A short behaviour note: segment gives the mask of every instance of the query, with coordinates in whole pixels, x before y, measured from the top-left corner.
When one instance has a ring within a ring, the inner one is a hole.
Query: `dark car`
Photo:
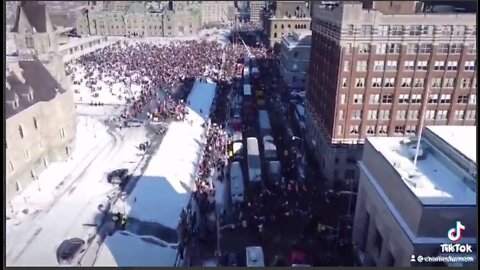
[[[64,265],[71,264],[79,255],[85,251],[85,241],[79,238],[72,238],[70,239],[64,240],[57,249],[57,260],[60,265]]]
[[[118,169],[111,172],[107,175],[107,179],[109,183],[117,185],[119,185],[125,182],[129,178],[128,169]]]

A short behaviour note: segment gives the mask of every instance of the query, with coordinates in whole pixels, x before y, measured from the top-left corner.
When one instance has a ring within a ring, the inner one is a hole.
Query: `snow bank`
[[[94,266],[145,267],[153,266],[158,267],[170,267],[174,266],[177,253],[176,247],[158,244],[154,242],[146,241],[137,235],[129,233],[125,231],[116,231],[113,235],[106,238],[104,243],[100,249]]]
[[[127,201],[127,212],[130,216],[143,221],[156,222],[171,228],[177,227],[181,209],[186,206],[192,186],[192,181],[201,152],[202,135],[205,129],[201,126],[205,122],[209,113],[215,93],[215,85],[196,82],[188,98],[189,106],[189,113],[185,122],[172,122],[158,150],[152,157],[147,168]],[[201,109],[202,115],[198,113]]]

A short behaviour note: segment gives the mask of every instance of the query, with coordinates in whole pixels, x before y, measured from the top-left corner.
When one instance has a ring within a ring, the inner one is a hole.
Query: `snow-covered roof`
[[[100,248],[95,262],[95,266],[117,267],[172,267],[174,266],[177,253],[176,245],[170,245],[161,242],[161,241],[150,236],[140,236],[130,233],[127,231],[117,231],[112,236],[108,236]]]
[[[416,144],[405,144],[405,138],[391,137],[371,137],[367,139],[370,143],[395,169],[401,177],[404,183],[421,202],[425,205],[476,205],[476,193],[464,181],[464,176],[459,172],[458,168],[448,157],[429,142],[427,138],[422,138],[421,147],[425,153],[424,158],[419,158],[416,165],[413,162],[413,157]],[[475,136],[472,143],[474,145]]]
[[[476,156],[477,152],[476,143],[476,126],[428,126],[426,128],[439,137],[466,157],[475,163],[476,163]]]

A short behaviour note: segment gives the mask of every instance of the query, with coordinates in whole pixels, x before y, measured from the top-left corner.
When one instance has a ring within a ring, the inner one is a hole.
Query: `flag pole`
[[[423,102],[422,110],[421,115],[419,128],[418,133],[417,142],[415,152],[414,160],[413,163],[415,167],[417,164],[420,146],[420,144],[422,136],[422,132],[424,125],[425,117],[427,109],[428,100],[429,100],[430,91],[430,87],[429,83],[428,83],[425,95]]]

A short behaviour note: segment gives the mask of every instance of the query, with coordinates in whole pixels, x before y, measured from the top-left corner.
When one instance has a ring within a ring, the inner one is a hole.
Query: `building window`
[[[367,43],[363,43],[359,44],[359,53],[362,54],[368,54],[370,50],[370,46],[369,48],[370,45]]]
[[[374,61],[374,71],[383,71],[384,69],[384,63],[386,62],[382,61]]]
[[[274,36],[274,38],[277,38],[277,33],[275,31]]]
[[[340,120],[344,120],[344,110],[339,110],[338,113],[338,119]]]
[[[352,115],[351,119],[354,120],[361,120],[362,116],[362,111],[360,110],[354,110],[352,111]]]
[[[460,95],[459,97],[458,95],[457,102],[459,104],[467,104],[468,102],[468,96],[466,95]]]
[[[394,129],[394,133],[398,135],[404,134],[405,128],[405,126],[395,126]],[[381,249],[381,244],[380,247]]]
[[[465,119],[468,120],[476,120],[476,110],[467,110],[466,113]]]
[[[453,27],[453,36],[463,36],[465,33],[466,26],[464,25],[457,25]]]
[[[36,118],[34,116],[33,120],[34,128],[38,130],[38,122]]]
[[[389,26],[390,25],[379,25],[378,30],[378,35],[381,36],[388,36]]]
[[[369,100],[369,104],[379,104],[380,98],[380,94],[371,94]]]
[[[370,120],[377,120],[378,112],[377,110],[369,110],[368,112],[367,119]]]
[[[474,43],[470,44],[469,44],[466,46],[467,50],[467,54],[476,54],[476,44]]]
[[[407,54],[417,54],[418,50],[418,44],[408,44],[407,47]]]
[[[422,101],[422,95],[420,94],[412,94],[411,97],[411,103],[414,104],[420,104]]]
[[[408,104],[410,99],[410,95],[408,94],[400,94],[399,96],[398,103],[401,104]]]
[[[389,54],[396,54],[400,53],[401,44],[399,43],[391,43],[393,44],[389,44],[388,51]]]
[[[419,71],[427,71],[428,69],[428,61],[417,61],[416,70]]]
[[[274,29],[277,29],[277,24],[274,24]]]
[[[475,69],[475,61],[465,61],[465,63],[464,70],[467,71],[474,71]]]
[[[410,88],[412,85],[412,78],[402,78],[402,81],[401,86],[404,88]]]
[[[408,120],[418,120],[419,112],[418,110],[409,110],[408,113]]]
[[[381,43],[376,45],[376,54],[386,54],[387,49],[388,45],[389,44],[383,43]]]
[[[372,25],[362,25],[361,28],[361,35],[364,36],[371,36],[372,32]]]
[[[455,78],[444,78],[443,83],[443,87],[446,88],[453,88],[455,83]]]
[[[477,95],[476,94],[473,94],[469,95],[469,97],[468,104],[471,105],[475,105],[476,103],[476,99]]]
[[[344,61],[344,66],[343,71],[348,72],[350,71],[350,67],[349,63],[351,62],[348,61]]]
[[[427,54],[431,53],[431,44],[420,44],[419,53],[422,54]]]
[[[25,44],[26,48],[34,48],[33,39],[33,38],[30,34],[26,34],[25,39]]]
[[[448,117],[448,110],[438,110],[437,113],[437,120],[446,120]]]
[[[435,61],[434,64],[434,70],[437,71],[445,70],[445,61]]]
[[[438,94],[430,94],[429,96],[428,103],[431,104],[438,104]]]
[[[405,128],[405,134],[412,135],[416,133],[416,126],[414,125],[407,125]]]
[[[455,44],[451,44],[450,47],[450,53],[453,54],[457,54],[461,53],[461,46],[463,45],[456,43]]]
[[[340,104],[345,104],[346,102],[346,95],[345,94],[341,94],[340,99]]]
[[[355,33],[355,26],[351,24],[349,25],[348,26],[348,35],[354,35]]]
[[[353,104],[363,104],[363,94],[354,94],[353,97]]]
[[[393,95],[391,94],[383,94],[382,97],[382,102],[380,103],[385,104],[391,104],[393,100]]]
[[[449,51],[449,44],[447,43],[443,43],[439,44],[437,51],[438,54],[447,54]]]
[[[348,44],[346,44],[344,48],[345,48],[345,53],[347,54],[351,54],[352,52],[352,46],[349,42]]]
[[[421,35],[421,31],[422,29],[421,25],[411,25],[410,28],[410,33],[408,33],[412,36],[419,36]]]
[[[375,133],[375,126],[370,126],[372,125],[366,127],[366,134],[369,135],[374,135]]]
[[[387,61],[387,63],[386,70],[389,71],[396,71],[397,69],[397,61]]]
[[[442,78],[432,78],[431,81],[430,86],[433,88],[440,88],[442,83]]]
[[[294,51],[293,53],[293,57],[296,58],[298,57],[298,51]]]
[[[366,71],[367,69],[367,61],[357,61],[357,68],[356,66],[357,71]]]
[[[375,229],[374,238],[374,246],[378,253],[379,255],[381,251],[383,243],[383,239],[378,229]],[[397,131],[397,127],[395,127],[395,133],[399,133]]]
[[[425,114],[425,119],[430,120],[434,120],[435,118],[435,110],[427,110]]]
[[[21,186],[19,182],[16,182],[16,186],[15,184],[16,188],[16,191],[19,192],[21,191]]]
[[[395,83],[395,78],[384,78],[384,87],[390,88],[394,87]]]
[[[447,64],[447,71],[455,71],[457,70],[458,62],[459,61],[448,61]]]
[[[281,29],[284,29],[284,25],[282,23],[281,25]]]
[[[440,100],[440,104],[450,104],[451,100],[451,94],[442,94]]]
[[[351,125],[350,128],[350,134],[359,134],[359,126],[357,125]]]
[[[464,120],[465,112],[464,110],[456,110],[455,113],[455,120]]]
[[[405,120],[406,118],[407,113],[406,110],[398,110],[397,112],[396,119],[399,120]]]
[[[61,139],[65,139],[65,132],[64,128],[61,128],[60,131],[60,137]]]
[[[394,36],[399,36],[403,35],[403,26],[401,25],[393,25],[391,28],[391,34]]]
[[[343,125],[338,125],[337,128],[337,135],[343,135]]]
[[[346,88],[347,86],[347,78],[342,78],[342,88]]]
[[[441,27],[441,31],[442,35],[446,36],[450,36],[452,33],[452,26],[450,25],[444,25],[442,26]]]
[[[20,137],[23,139],[24,137],[24,133],[23,129],[21,125],[19,125],[18,128]]]
[[[383,135],[384,135],[388,134],[388,126],[384,125],[381,125],[377,126],[377,133]]]
[[[414,61],[405,61],[404,64],[404,70],[407,71],[413,71],[415,66]]]
[[[361,88],[365,87],[365,78],[356,78],[355,81],[355,87],[357,88]]]

